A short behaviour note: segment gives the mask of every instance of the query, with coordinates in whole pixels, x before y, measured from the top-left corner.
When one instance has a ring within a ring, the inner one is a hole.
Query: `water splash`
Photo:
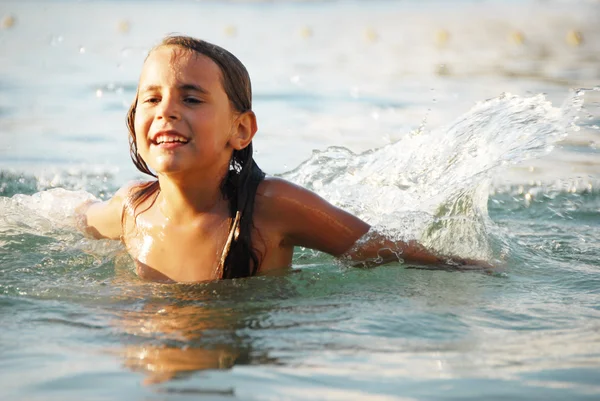
[[[490,179],[508,165],[514,164],[545,154],[570,131],[578,128],[574,123],[581,108],[586,89],[572,92],[560,108],[554,107],[541,95],[525,98],[507,94],[481,102],[448,126],[428,132],[419,130],[390,145],[360,154],[355,154],[342,147],[332,147],[322,151],[315,151],[310,159],[283,177],[316,192],[333,203],[355,214],[371,224],[375,230],[393,238],[405,240],[416,239],[425,245],[443,253],[490,260],[493,255],[493,224],[489,218],[487,207]],[[60,237],[62,231],[73,231],[74,207],[94,196],[86,192],[52,189],[30,195],[18,194],[10,198],[0,198],[0,231]],[[95,175],[90,178],[83,174],[74,189],[85,183],[95,184],[102,198],[112,180]],[[54,179],[50,184],[38,177],[34,183],[24,182],[25,188],[55,185]],[[9,193],[16,188],[2,188]]]
[[[323,151],[315,151],[310,159],[282,177],[311,189],[338,206],[348,210],[370,223],[377,231],[401,240],[415,239],[443,253],[489,259],[493,254],[489,229],[493,224],[489,219],[487,208],[489,180],[506,166],[544,155],[572,130],[576,129],[574,122],[582,106],[585,89],[572,92],[560,108],[554,107],[541,95],[525,98],[507,94],[478,103],[449,126],[427,132],[421,130],[385,147],[356,155],[345,148],[333,147]]]
[[[76,208],[85,202],[98,199],[87,191],[72,191],[59,188],[55,188],[30,195],[18,194],[10,198],[0,196],[0,258],[4,268],[1,272],[4,277],[0,286],[0,295],[16,296],[51,297],[79,296],[88,297],[90,293],[87,288],[95,279],[108,280],[113,272],[117,255],[123,251],[119,242],[106,240],[101,241],[85,238],[77,227]],[[98,292],[98,288],[91,288],[92,295]]]
[[[87,201],[98,199],[86,191],[71,191],[59,188],[49,190],[40,192],[30,195],[18,194],[10,198],[0,197],[0,232],[9,232],[30,233],[38,235],[50,235],[57,234],[65,230],[76,230],[76,215],[75,211],[77,207]]]

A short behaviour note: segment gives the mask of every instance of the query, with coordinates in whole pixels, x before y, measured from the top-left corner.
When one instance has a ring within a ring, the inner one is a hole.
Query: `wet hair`
[[[239,233],[232,241],[223,268],[222,278],[235,278],[251,276],[257,273],[263,255],[252,247],[253,212],[256,193],[258,186],[265,176],[264,172],[258,167],[253,158],[252,142],[242,150],[233,150],[229,170],[221,184],[221,193],[229,203],[229,212],[232,219],[240,212]],[[172,46],[203,55],[211,59],[221,69],[222,85],[233,109],[240,114],[252,110],[252,94],[250,77],[245,67],[238,58],[225,49],[205,41],[186,36],[168,36],[149,52],[161,47]],[[134,122],[138,98],[137,94],[127,114],[127,124],[129,132],[130,155],[135,166],[143,173],[156,177],[139,154],[137,149]],[[137,207],[154,194],[158,195],[160,188],[158,180],[135,187],[127,206],[135,211]]]

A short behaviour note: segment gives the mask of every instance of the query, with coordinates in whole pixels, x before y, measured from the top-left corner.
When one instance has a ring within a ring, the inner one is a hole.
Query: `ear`
[[[229,144],[236,150],[241,150],[247,147],[252,140],[257,130],[257,124],[256,117],[253,111],[246,111],[238,116],[234,122],[234,126],[232,128],[232,134],[229,140]]]

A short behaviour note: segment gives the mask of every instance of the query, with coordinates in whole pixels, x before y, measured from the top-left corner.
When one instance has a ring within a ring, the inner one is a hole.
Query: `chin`
[[[185,166],[183,166],[181,162],[177,160],[159,160],[154,161],[150,167],[158,174],[166,175],[175,174],[185,171]]]

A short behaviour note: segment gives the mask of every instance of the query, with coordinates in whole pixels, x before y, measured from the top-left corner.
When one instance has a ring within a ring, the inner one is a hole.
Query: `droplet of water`
[[[79,51],[80,54],[84,54],[86,51],[85,47],[84,46],[80,46]]]
[[[101,89],[97,89],[96,92],[96,97],[101,98],[103,95],[103,91]]]
[[[599,91],[600,93],[600,86],[595,86],[593,89],[593,91]]]

